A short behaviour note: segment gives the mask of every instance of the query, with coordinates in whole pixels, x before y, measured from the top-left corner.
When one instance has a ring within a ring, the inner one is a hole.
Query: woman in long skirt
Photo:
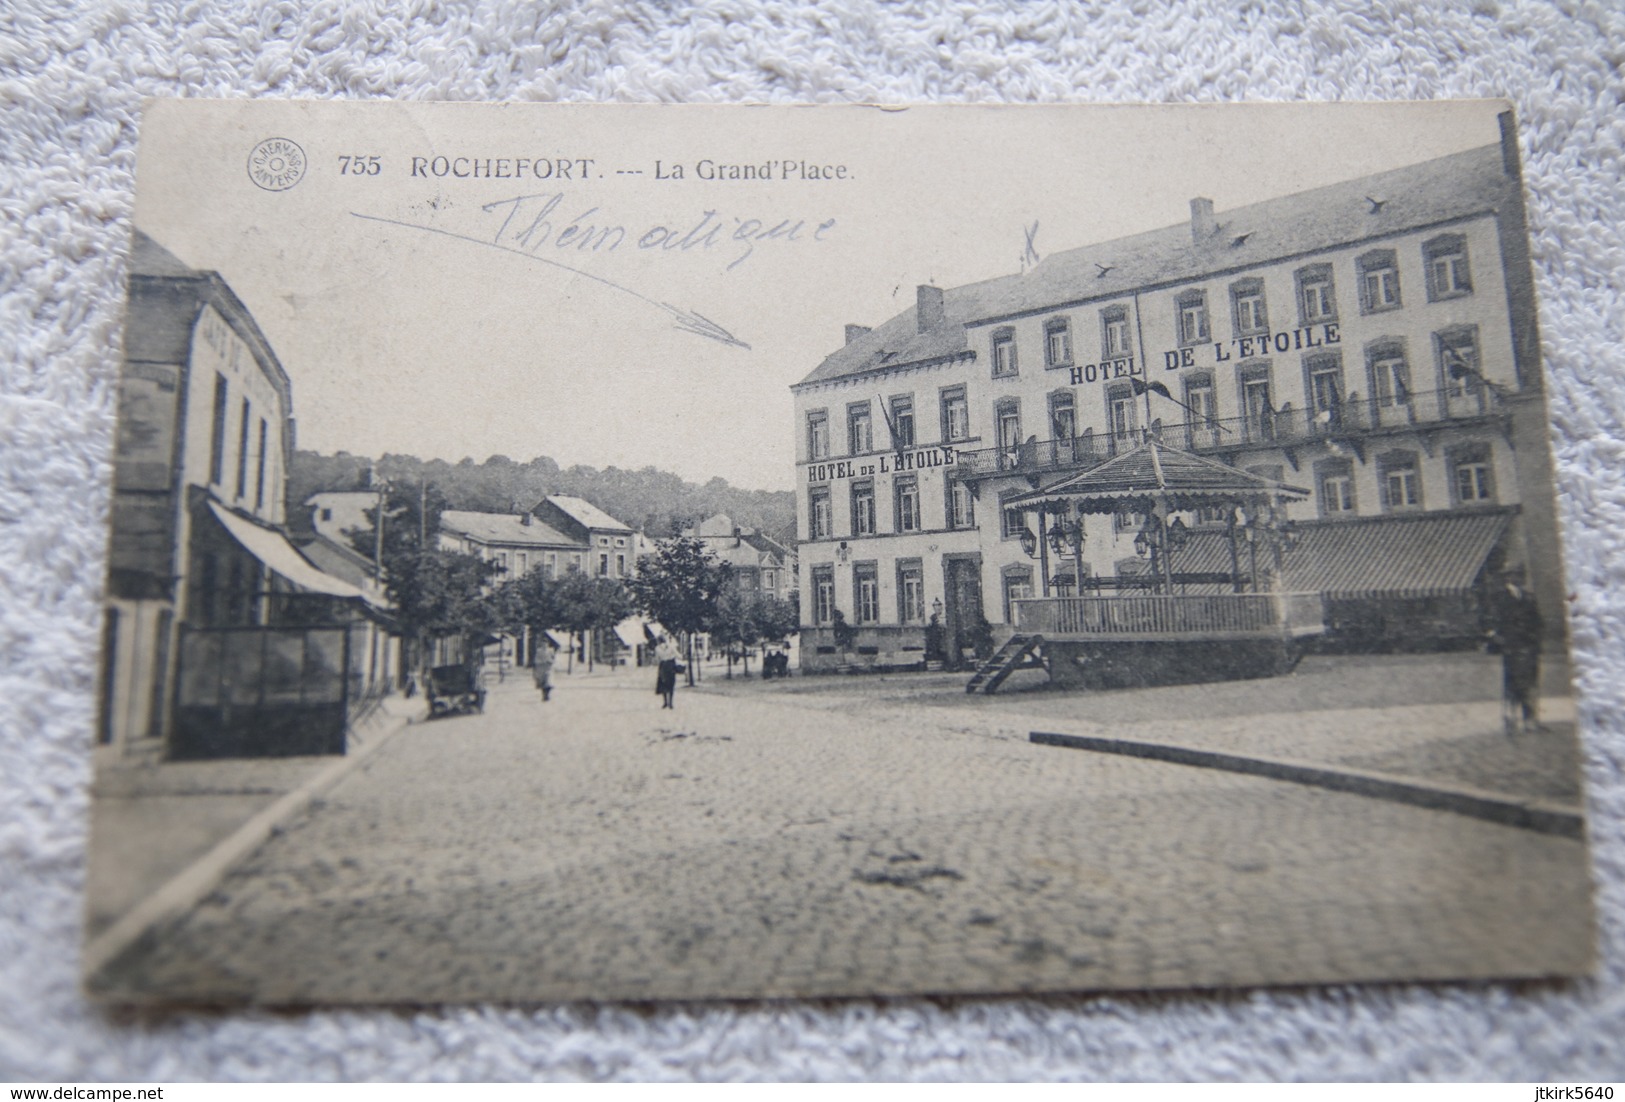
[[[668,637],[662,637],[656,648],[655,655],[658,665],[655,693],[663,698],[662,709],[673,709],[677,675],[678,653]]]

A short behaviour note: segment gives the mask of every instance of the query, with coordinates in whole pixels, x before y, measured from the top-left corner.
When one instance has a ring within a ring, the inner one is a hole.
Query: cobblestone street
[[[206,994],[268,1001],[687,997],[1118,988],[1365,979],[1535,975],[1581,968],[1590,956],[1589,876],[1583,843],[1442,812],[1256,778],[1030,744],[1024,713],[1067,731],[1057,696],[926,708],[854,679],[801,679],[785,694],[752,680],[679,692],[675,712],[660,711],[646,670],[564,678],[546,706],[522,678],[493,687],[485,714],[411,725],[271,839],[187,917],[137,944],[108,970],[110,987],[160,999]],[[1440,744],[1447,768],[1497,706],[1441,702],[1347,717],[1336,711],[1223,721],[1266,745],[1312,725],[1350,759],[1407,761]],[[1171,739],[1189,717],[1163,722]]]

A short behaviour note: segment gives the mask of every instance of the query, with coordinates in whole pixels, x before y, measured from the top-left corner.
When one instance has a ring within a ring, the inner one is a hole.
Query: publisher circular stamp
[[[270,191],[285,191],[299,183],[306,171],[307,159],[303,149],[289,138],[273,137],[259,142],[249,154],[247,166],[250,180],[262,189]]]

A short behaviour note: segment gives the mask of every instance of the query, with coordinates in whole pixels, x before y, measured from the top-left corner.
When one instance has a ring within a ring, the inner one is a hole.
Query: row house
[[[1527,566],[1542,606],[1557,611],[1562,593],[1534,304],[1515,148],[1504,120],[1503,143],[1226,212],[1197,197],[1186,223],[1053,255],[1025,273],[946,290],[920,286],[915,307],[872,330],[849,325],[846,344],[794,388],[804,630],[803,664],[909,664],[922,660],[933,620],[945,630],[949,662],[976,640],[1011,631],[1018,600],[1130,583],[1147,568],[1140,515],[1065,517],[1084,545],[1044,555],[1047,520],[1017,501],[1152,440],[1307,492],[1281,507],[1299,536],[1324,528],[1292,556],[1297,579],[1341,573],[1327,593],[1346,644],[1386,647],[1420,624],[1440,643],[1476,633],[1475,606],[1487,567]],[[1225,569],[1210,534],[1227,530],[1227,510],[1203,507],[1175,517],[1209,585]],[[1441,579],[1436,547],[1466,541],[1471,551]],[[849,649],[834,638],[838,620],[856,631]]]
[[[375,633],[388,633],[390,620],[375,595],[320,569],[291,542],[285,524],[285,488],[295,439],[290,380],[251,313],[218,273],[191,269],[139,230],[133,240],[117,434],[100,693],[99,741],[116,752],[185,758],[343,752],[350,711],[379,685]]]

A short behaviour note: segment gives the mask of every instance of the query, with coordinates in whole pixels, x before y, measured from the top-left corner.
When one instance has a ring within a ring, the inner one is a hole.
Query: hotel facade
[[[1353,649],[1454,645],[1476,637],[1485,588],[1504,568],[1525,567],[1550,631],[1561,633],[1562,580],[1533,292],[1516,149],[1504,118],[1502,143],[1225,212],[1193,198],[1188,223],[1052,255],[1026,272],[955,288],[918,287],[916,306],[872,329],[848,325],[845,344],[794,387],[803,668],[918,666],[934,648],[951,667],[1020,629],[1019,601],[1055,595],[1129,592],[1156,566],[1140,511],[1083,516],[1035,513],[1032,497],[1151,442],[1301,491],[1279,496],[1275,540],[1260,572],[1257,554],[1236,556],[1234,510],[1198,507],[1172,510],[1181,539],[1161,567],[1171,592],[1315,591],[1325,599],[1327,642]]]

